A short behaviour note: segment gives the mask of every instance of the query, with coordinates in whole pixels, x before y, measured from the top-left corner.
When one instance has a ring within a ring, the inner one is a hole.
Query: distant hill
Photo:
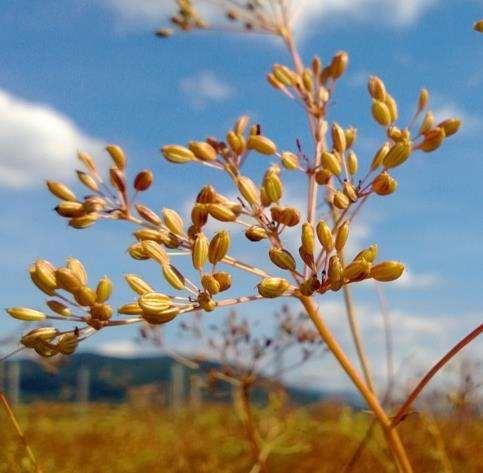
[[[174,366],[179,364],[168,356],[133,358],[118,358],[89,353],[80,353],[68,358],[53,372],[46,371],[38,362],[28,360],[8,361],[4,366],[4,389],[8,391],[7,373],[11,372],[11,363],[17,363],[19,367],[19,398],[21,402],[46,401],[76,401],[79,396],[79,384],[82,378],[86,389],[86,377],[88,377],[88,397],[90,401],[116,403],[127,401],[130,391],[149,385],[156,386],[165,393],[166,402],[169,402],[170,385]],[[360,404],[358,397],[344,392],[335,395],[320,391],[288,386],[286,389],[292,401],[297,404],[307,404],[334,398],[341,399],[356,406]],[[181,398],[189,398],[190,377],[198,372],[184,367],[178,369],[178,380]],[[230,390],[228,385],[220,383],[221,390],[204,389],[202,397],[209,400],[226,401],[230,399]],[[254,399],[262,403],[267,394],[262,390],[258,389],[254,394]],[[205,361],[201,363],[202,371],[207,372],[217,364]]]

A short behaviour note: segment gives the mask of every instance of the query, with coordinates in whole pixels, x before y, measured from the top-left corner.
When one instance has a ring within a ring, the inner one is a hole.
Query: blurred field
[[[52,404],[48,403],[19,407],[16,411],[26,435],[44,472],[234,472],[249,472],[253,466],[250,456],[250,448],[238,419],[228,405],[208,405],[195,410],[186,409],[176,412],[156,409],[146,405],[91,405],[85,408],[72,404]],[[326,405],[309,408],[289,409],[276,401],[257,411],[262,433],[273,440],[273,448],[268,461],[269,470],[275,472],[341,472],[357,447],[371,420],[369,414],[334,405]],[[416,472],[459,472],[478,473],[483,471],[483,420],[452,415],[436,419],[428,415],[412,415],[402,424],[401,431]],[[6,419],[5,414],[0,412],[0,472],[11,473],[29,470],[24,451]],[[363,472],[393,471],[380,435],[377,431],[352,471]]]

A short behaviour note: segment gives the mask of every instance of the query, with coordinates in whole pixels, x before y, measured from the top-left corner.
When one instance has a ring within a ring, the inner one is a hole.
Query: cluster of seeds
[[[47,319],[54,320],[64,320],[83,324],[97,330],[109,324],[113,311],[108,302],[111,295],[113,286],[111,280],[106,277],[101,278],[94,289],[89,287],[86,270],[80,261],[74,258],[68,258],[64,267],[56,267],[47,260],[37,260],[29,269],[31,280],[43,293],[49,296],[46,305],[51,310],[50,314],[45,312],[23,307],[14,307],[7,309],[9,315],[19,320],[29,322],[40,322]],[[84,338],[91,330],[87,328],[60,332],[50,326],[33,330],[22,338],[21,342],[25,347],[34,349],[37,353],[43,356],[52,356],[59,353],[66,355],[73,353],[77,346],[78,340]]]
[[[90,193],[80,201],[72,190],[62,183],[47,180],[47,186],[51,193],[60,200],[59,204],[55,207],[55,211],[62,217],[67,218],[71,227],[78,229],[83,229],[91,226],[101,218],[112,219],[125,219],[129,217],[131,201],[128,191],[127,179],[125,174],[126,164],[126,157],[124,152],[118,145],[109,145],[105,148],[112,160],[112,165],[109,170],[109,184],[104,181],[95,162],[91,156],[84,152],[78,152],[78,158],[86,170],[77,170],[76,173],[79,180]],[[134,199],[138,193],[147,190],[153,182],[153,173],[147,169],[138,173],[133,181]]]

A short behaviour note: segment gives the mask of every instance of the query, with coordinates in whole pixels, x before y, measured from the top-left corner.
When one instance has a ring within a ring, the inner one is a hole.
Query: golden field
[[[176,412],[145,405],[91,405],[84,407],[74,404],[38,404],[17,407],[16,414],[43,472],[69,473],[74,472],[211,472],[236,473],[255,471],[242,424],[228,405],[208,405],[195,409],[185,408]],[[327,404],[303,408],[289,408],[274,400],[266,408],[256,409],[257,422],[270,450],[267,463],[270,472],[342,472],[363,438],[372,419],[367,412],[356,412],[347,407]],[[481,453],[483,442],[483,419],[474,416],[455,413],[436,418],[428,413],[410,415],[399,428],[416,472],[440,472],[477,473],[483,471],[483,457]],[[32,470],[23,447],[2,410],[0,414],[0,472],[12,473]],[[361,472],[375,472],[394,471],[381,433],[377,430],[350,471]]]

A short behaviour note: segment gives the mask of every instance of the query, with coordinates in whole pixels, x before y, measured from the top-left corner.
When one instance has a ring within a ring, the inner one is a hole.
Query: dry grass
[[[185,410],[175,413],[146,407],[93,405],[83,411],[77,405],[37,404],[18,409],[19,420],[44,472],[149,472],[153,471],[196,472],[249,472],[252,467],[250,448],[240,423],[228,406],[206,406],[196,412]],[[287,410],[275,415],[272,408],[256,411],[264,431],[281,429],[283,433],[268,460],[269,472],[341,472],[363,436],[371,419],[366,413],[354,413],[348,408],[326,405],[319,408]],[[437,419],[412,416],[401,425],[401,433],[416,472],[444,472],[449,471],[475,473],[483,471],[483,458],[479,449],[483,442],[483,420],[451,416]],[[6,426],[4,413],[0,417],[2,428],[0,432],[0,472],[14,473],[29,470],[23,447]],[[371,441],[352,471],[362,472],[393,471],[392,463],[386,453],[383,438],[379,433]]]

